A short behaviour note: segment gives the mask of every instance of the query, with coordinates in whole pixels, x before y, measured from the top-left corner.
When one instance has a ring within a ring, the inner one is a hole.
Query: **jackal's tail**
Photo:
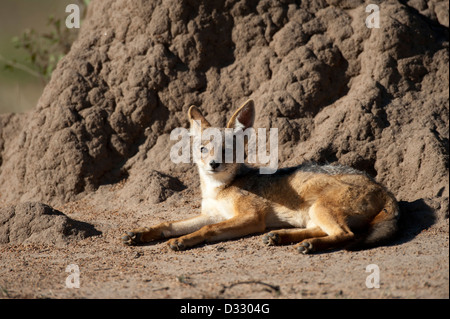
[[[354,250],[373,247],[384,244],[394,236],[398,229],[398,222],[400,215],[399,207],[396,200],[392,194],[388,194],[386,197],[385,205],[381,211],[374,217],[370,224],[368,230],[367,228],[363,235],[362,233],[356,241],[346,248],[350,250]]]

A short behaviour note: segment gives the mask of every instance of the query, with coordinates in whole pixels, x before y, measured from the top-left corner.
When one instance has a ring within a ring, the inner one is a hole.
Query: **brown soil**
[[[78,40],[56,68],[35,110],[25,114],[0,114],[0,208],[0,297],[175,298],[449,298],[448,154],[449,116],[448,1],[371,1],[380,5],[380,29],[368,29],[364,23],[367,15],[363,1],[302,1],[300,5],[290,1],[214,1],[201,4],[191,1],[92,1]],[[140,247],[123,247],[118,240],[125,229],[193,216],[199,212],[200,198],[198,175],[193,164],[174,164],[169,158],[171,129],[188,126],[186,111],[191,104],[198,104],[212,124],[223,125],[235,108],[247,98],[254,98],[257,110],[256,127],[279,128],[280,166],[296,165],[308,161],[339,162],[365,171],[394,192],[402,209],[401,232],[389,246],[355,252],[339,251],[309,256],[298,255],[291,247],[264,247],[260,235],[200,247],[183,252],[173,252],[162,242]],[[80,289],[65,288],[66,268],[70,263],[80,266]],[[365,285],[369,263],[380,266],[380,288],[369,289]]]

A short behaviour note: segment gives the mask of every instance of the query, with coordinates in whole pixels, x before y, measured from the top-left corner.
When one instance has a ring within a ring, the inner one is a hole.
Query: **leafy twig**
[[[46,80],[44,76],[40,73],[34,70],[23,64],[19,63],[15,61],[9,60],[4,57],[0,54],[0,60],[4,62],[8,67],[12,67],[23,71],[33,76],[39,78],[45,85],[46,81]]]
[[[27,29],[19,36],[13,37],[12,41],[17,49],[23,49],[27,54],[26,59],[31,62],[31,68],[22,63],[0,56],[0,60],[4,62],[6,68],[21,70],[33,76],[39,78],[45,85],[50,78],[52,73],[60,59],[69,52],[70,48],[79,31],[66,28],[62,19],[49,16],[47,24],[53,28],[47,33],[39,33],[33,29]],[[79,5],[82,9],[82,14],[81,19],[84,19],[87,12],[87,7],[91,0],[77,0]]]

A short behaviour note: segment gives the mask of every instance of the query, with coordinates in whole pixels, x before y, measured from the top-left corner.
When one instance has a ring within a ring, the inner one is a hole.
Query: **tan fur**
[[[199,216],[185,220],[165,223],[148,228],[139,228],[127,233],[122,239],[125,244],[137,244],[172,237],[167,243],[173,250],[182,250],[203,243],[227,240],[261,232],[268,228],[291,228],[272,231],[263,236],[263,242],[268,245],[275,245],[297,243],[296,247],[299,252],[306,253],[341,247],[359,242],[374,244],[390,237],[395,232],[398,209],[396,200],[385,188],[361,172],[340,166],[302,166],[280,171],[270,175],[262,175],[255,169],[239,163],[222,163],[212,171],[210,161],[222,155],[209,152],[206,157],[199,160],[197,164],[201,181],[202,197],[202,210]],[[228,128],[244,129],[253,125],[254,117],[254,108],[253,101],[249,100],[238,109],[227,124]],[[192,107],[188,110],[193,134],[200,134],[203,129],[211,126],[196,107]],[[200,126],[193,121],[201,121]]]

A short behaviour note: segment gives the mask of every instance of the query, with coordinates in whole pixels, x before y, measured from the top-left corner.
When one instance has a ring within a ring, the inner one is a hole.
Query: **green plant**
[[[4,61],[4,67],[12,71],[17,70],[21,70],[26,72],[33,76],[39,78],[45,85],[49,80],[51,75],[57,64],[69,51],[72,44],[78,35],[78,29],[68,29],[65,25],[65,18],[55,18],[52,14],[48,19],[47,25],[51,27],[49,32],[40,33],[33,29],[27,29],[19,36],[12,37],[12,41],[16,49],[24,50],[26,53],[26,60],[22,61],[10,60],[0,55],[0,60]],[[78,4],[80,8],[80,19],[83,20],[86,15],[88,5],[91,0],[78,0]]]

